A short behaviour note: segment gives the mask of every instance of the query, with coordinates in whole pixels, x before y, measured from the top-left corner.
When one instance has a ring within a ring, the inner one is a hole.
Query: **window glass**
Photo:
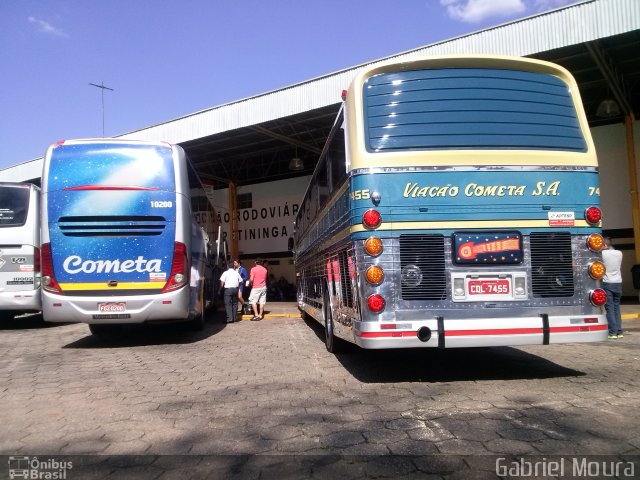
[[[29,195],[30,191],[29,187],[23,186],[0,186],[0,226],[19,226],[24,225],[27,216],[29,203]]]

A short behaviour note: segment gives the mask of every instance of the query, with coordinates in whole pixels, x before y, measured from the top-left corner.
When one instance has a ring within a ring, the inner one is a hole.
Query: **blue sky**
[[[262,0],[0,0],[0,169],[43,156],[48,144],[64,139],[102,136],[101,91],[88,83],[104,84],[115,91],[105,91],[105,136],[119,135],[204,109],[299,82],[379,58],[454,37],[575,2],[570,0]]]

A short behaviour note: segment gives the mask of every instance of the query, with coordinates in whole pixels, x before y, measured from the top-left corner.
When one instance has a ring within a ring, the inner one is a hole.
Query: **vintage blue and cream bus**
[[[172,321],[188,321],[196,328],[203,327],[206,304],[213,286],[213,270],[208,241],[215,232],[215,225],[209,225],[209,234],[196,222],[196,216],[215,221],[215,215],[197,175],[181,147],[160,142],[144,142],[100,139],[57,142],[48,149],[44,162],[42,181],[42,237],[43,317],[48,322],[86,322],[95,334],[110,332],[114,324]]]
[[[605,273],[600,254],[603,245],[596,154],[576,83],[568,71],[552,63],[522,58],[481,56],[431,57],[378,64],[360,72],[343,95],[344,102],[324,148],[295,221],[295,256],[299,308],[325,326],[327,348],[332,352],[345,340],[365,348],[460,347],[587,342],[606,340],[607,328],[602,308],[607,296],[598,283]]]

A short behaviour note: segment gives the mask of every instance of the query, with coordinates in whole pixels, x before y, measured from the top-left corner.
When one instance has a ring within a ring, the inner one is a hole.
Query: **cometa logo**
[[[161,272],[161,259],[154,259],[148,260],[139,255],[136,260],[129,259],[125,260],[84,260],[79,256],[74,255],[66,258],[63,263],[63,267],[66,272],[70,274],[87,273],[129,273],[134,272],[147,273],[157,273]]]

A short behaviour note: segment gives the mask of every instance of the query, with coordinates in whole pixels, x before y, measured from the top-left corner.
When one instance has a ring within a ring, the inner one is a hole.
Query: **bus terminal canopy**
[[[122,139],[163,140],[184,146],[201,178],[209,178],[216,188],[226,187],[228,179],[238,186],[311,174],[339,108],[341,91],[348,87],[351,80],[365,65],[361,65],[267,93],[212,108],[163,123],[120,135]],[[588,0],[558,9],[391,56],[380,60],[411,58],[422,56],[458,54],[481,54],[526,56],[556,63],[568,69],[577,80],[590,127],[622,122],[631,115],[640,116],[640,3],[636,0]],[[38,179],[41,168],[41,158],[0,172],[0,180],[25,180]]]

